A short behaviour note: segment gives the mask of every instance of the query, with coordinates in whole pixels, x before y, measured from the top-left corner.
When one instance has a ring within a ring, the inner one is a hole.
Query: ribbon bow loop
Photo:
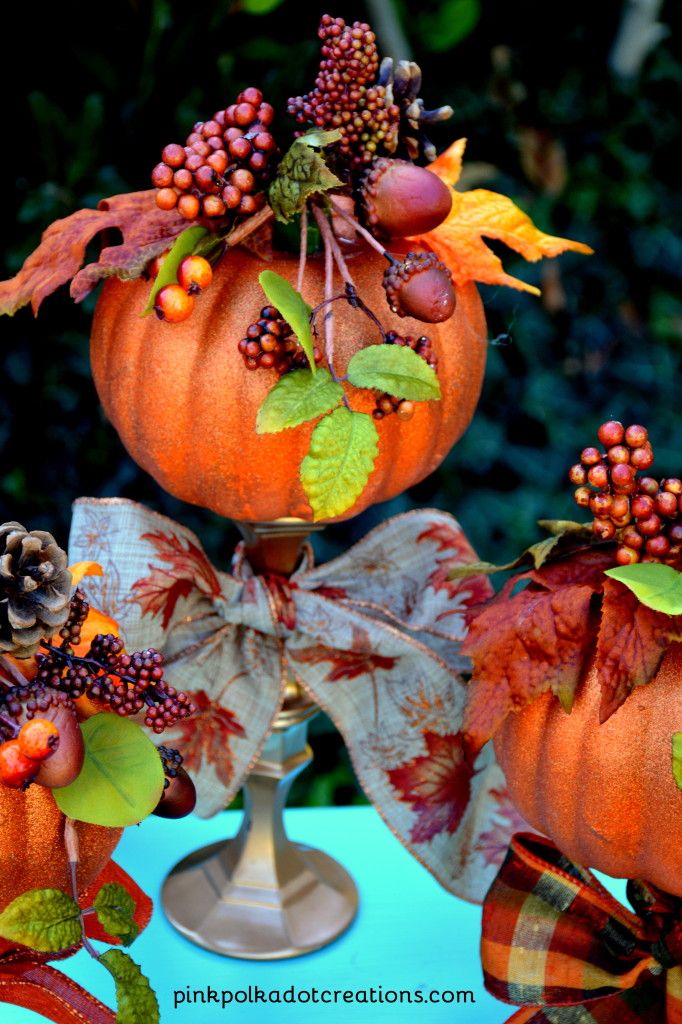
[[[536,835],[520,834],[514,836],[507,857],[484,901],[481,950],[485,987],[500,1000],[527,1007],[513,1015],[508,1024],[572,1024],[577,1021],[602,1024],[682,1024],[682,973],[679,942],[682,901],[643,882],[629,883],[637,913],[625,909],[600,883],[594,875],[570,861],[550,841]]]
[[[255,575],[239,546],[231,574],[214,569],[190,530],[131,501],[82,499],[75,504],[70,541],[70,558],[98,560],[106,575],[87,579],[89,600],[119,622],[128,651],[154,646],[165,655],[165,677],[178,689],[190,694],[199,711],[167,731],[164,741],[179,748],[197,787],[199,816],[209,816],[227,805],[259,755],[292,677],[328,713],[342,733],[362,787],[397,837],[448,889],[480,901],[519,819],[507,796],[503,778],[490,749],[483,750],[474,767],[466,759],[461,731],[465,686],[458,672],[470,664],[459,655],[466,608],[487,599],[492,591],[485,576],[448,581],[451,567],[478,560],[454,518],[432,509],[406,513],[381,524],[348,551],[324,565],[314,566],[310,550],[289,579],[275,574]]]

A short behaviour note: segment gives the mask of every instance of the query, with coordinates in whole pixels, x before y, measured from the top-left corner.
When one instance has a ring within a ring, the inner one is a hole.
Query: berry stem
[[[303,288],[307,257],[308,231],[307,205],[304,205],[301,211],[300,218],[300,240],[299,263],[297,282],[296,289],[300,294]]]
[[[338,215],[347,221],[368,243],[372,247],[392,264],[397,262],[384,248],[356,219],[346,212],[341,205],[336,202],[331,195],[327,196],[328,201]]]

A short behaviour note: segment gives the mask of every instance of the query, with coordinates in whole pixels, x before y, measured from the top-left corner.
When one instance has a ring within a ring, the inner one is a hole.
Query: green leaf
[[[99,890],[93,902],[93,906],[98,920],[103,929],[110,935],[119,938],[124,946],[130,945],[139,934],[139,927],[133,919],[136,905],[134,900],[124,887],[116,883],[105,883]]]
[[[277,219],[285,223],[290,221],[303,207],[309,196],[343,186],[343,182],[330,171],[322,155],[313,148],[330,144],[340,138],[340,132],[335,130],[331,132],[312,132],[295,140],[279,165],[277,176],[270,186],[268,194],[268,199]]]
[[[263,15],[269,13],[281,4],[283,0],[242,0],[241,5],[241,9],[246,13],[253,15]]]
[[[677,732],[672,735],[672,765],[675,781],[679,789],[682,790],[682,732]]]
[[[61,811],[69,817],[91,823],[113,827],[135,824],[154,810],[161,796],[164,783],[164,773],[156,747],[136,723],[114,714],[105,712],[91,717],[81,724],[85,745],[85,758],[82,770],[76,780],[69,785],[53,791],[55,800]]]
[[[658,563],[637,563],[629,566],[622,566],[607,570],[605,574],[621,582],[633,592],[640,602],[657,611],[670,615],[682,614],[682,574],[671,566]]]
[[[297,139],[298,143],[317,149],[325,147],[341,140],[343,135],[340,129],[324,130],[313,129],[308,131]]]
[[[288,322],[307,356],[311,371],[314,375],[317,368],[315,364],[314,351],[310,321],[311,308],[287,280],[273,271],[265,270],[259,276],[259,282],[264,292],[272,305],[276,307],[283,319]]]
[[[439,399],[441,395],[439,383],[435,372],[425,361],[410,348],[396,345],[372,345],[355,352],[347,367],[347,374],[350,381],[355,387],[376,389],[398,398],[416,401]]]
[[[114,977],[116,988],[117,1009],[116,1018],[117,1024],[158,1024],[160,1017],[158,1002],[147,978],[142,974],[140,969],[128,955],[117,949],[109,949],[100,956],[99,960]]]
[[[301,465],[301,479],[303,487],[314,513],[315,520],[332,518],[341,514],[351,507],[364,489],[376,459],[378,437],[374,421],[370,415],[353,411],[341,406],[320,421],[313,431],[309,450]]]
[[[20,943],[42,952],[55,952],[69,947],[80,941],[82,934],[79,906],[70,896],[58,889],[36,889],[27,890],[7,905],[0,915],[0,936],[8,941]]]
[[[281,377],[265,398],[258,411],[256,423],[256,434],[275,433],[288,428],[292,428],[317,417],[329,411],[339,404],[344,394],[342,385],[332,380],[331,375],[327,369],[323,367],[314,376],[309,369],[296,370]]]
[[[416,25],[419,34],[427,44],[428,48],[436,52],[443,52],[454,47],[471,33],[478,22],[481,12],[480,0],[440,0],[435,10],[422,11],[417,14]]]
[[[164,261],[152,287],[149,298],[141,317],[145,317],[151,313],[154,307],[158,293],[162,288],[169,284],[173,284],[178,282],[177,274],[180,264],[185,257],[192,254],[199,241],[210,232],[206,228],[199,226],[193,226],[188,228],[177,237]]]

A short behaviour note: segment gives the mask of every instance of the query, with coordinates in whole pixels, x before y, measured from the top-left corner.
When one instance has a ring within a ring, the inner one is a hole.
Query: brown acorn
[[[437,227],[448,215],[452,206],[452,190],[435,174],[427,169],[403,160],[380,158],[374,162],[361,183],[362,203],[366,222],[372,231],[385,237],[407,237],[425,233]]]
[[[152,813],[157,816],[174,819],[179,819],[191,813],[196,803],[196,791],[192,780],[183,767],[177,767],[172,778],[167,779],[168,785],[164,790],[157,806]]]
[[[421,252],[410,252],[402,260],[394,262],[384,273],[383,284],[391,311],[402,317],[412,317],[423,322],[440,323],[450,318],[455,310],[456,298],[450,271],[433,253]]]

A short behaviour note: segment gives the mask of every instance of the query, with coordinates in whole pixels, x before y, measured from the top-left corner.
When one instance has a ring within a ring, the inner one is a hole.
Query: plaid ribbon
[[[635,913],[620,905],[590,872],[569,861],[548,839],[524,833],[514,836],[507,857],[484,901],[481,954],[486,988],[500,1000],[526,1007],[509,1018],[510,1024],[682,1024],[682,900],[641,881],[628,881],[627,894]]]
[[[47,964],[48,960],[64,959],[81,949],[79,944],[59,953],[41,953],[25,947],[15,947],[0,955],[0,1002],[25,1007],[59,1024],[115,1024],[115,1013],[70,978]],[[98,890],[103,884],[111,882],[124,886],[136,903],[134,918],[141,931],[148,924],[152,910],[152,901],[119,866],[110,861],[93,884],[78,900],[82,907],[90,906]],[[111,943],[112,939],[101,928],[94,917],[85,917],[87,937]]]
[[[331,717],[341,732],[364,790],[398,839],[452,892],[481,901],[514,831],[521,827],[508,817],[503,778],[490,749],[484,749],[474,767],[466,763],[460,728],[466,688],[458,672],[469,664],[459,656],[466,608],[490,597],[489,583],[482,577],[448,582],[448,569],[477,559],[455,519],[433,509],[407,513],[382,523],[349,551],[325,565],[315,566],[307,545],[301,565],[288,579],[271,574],[255,576],[239,545],[230,575],[212,567],[195,535],[179,524],[124,499],[81,499],[75,503],[69,547],[71,560],[94,560],[104,568],[104,578],[90,577],[83,583],[93,604],[118,622],[128,650],[156,647],[166,658],[165,677],[176,687],[190,695],[200,711],[164,733],[164,742],[179,748],[198,789],[198,816],[208,817],[227,805],[258,758],[280,708],[288,681],[293,678]]]

